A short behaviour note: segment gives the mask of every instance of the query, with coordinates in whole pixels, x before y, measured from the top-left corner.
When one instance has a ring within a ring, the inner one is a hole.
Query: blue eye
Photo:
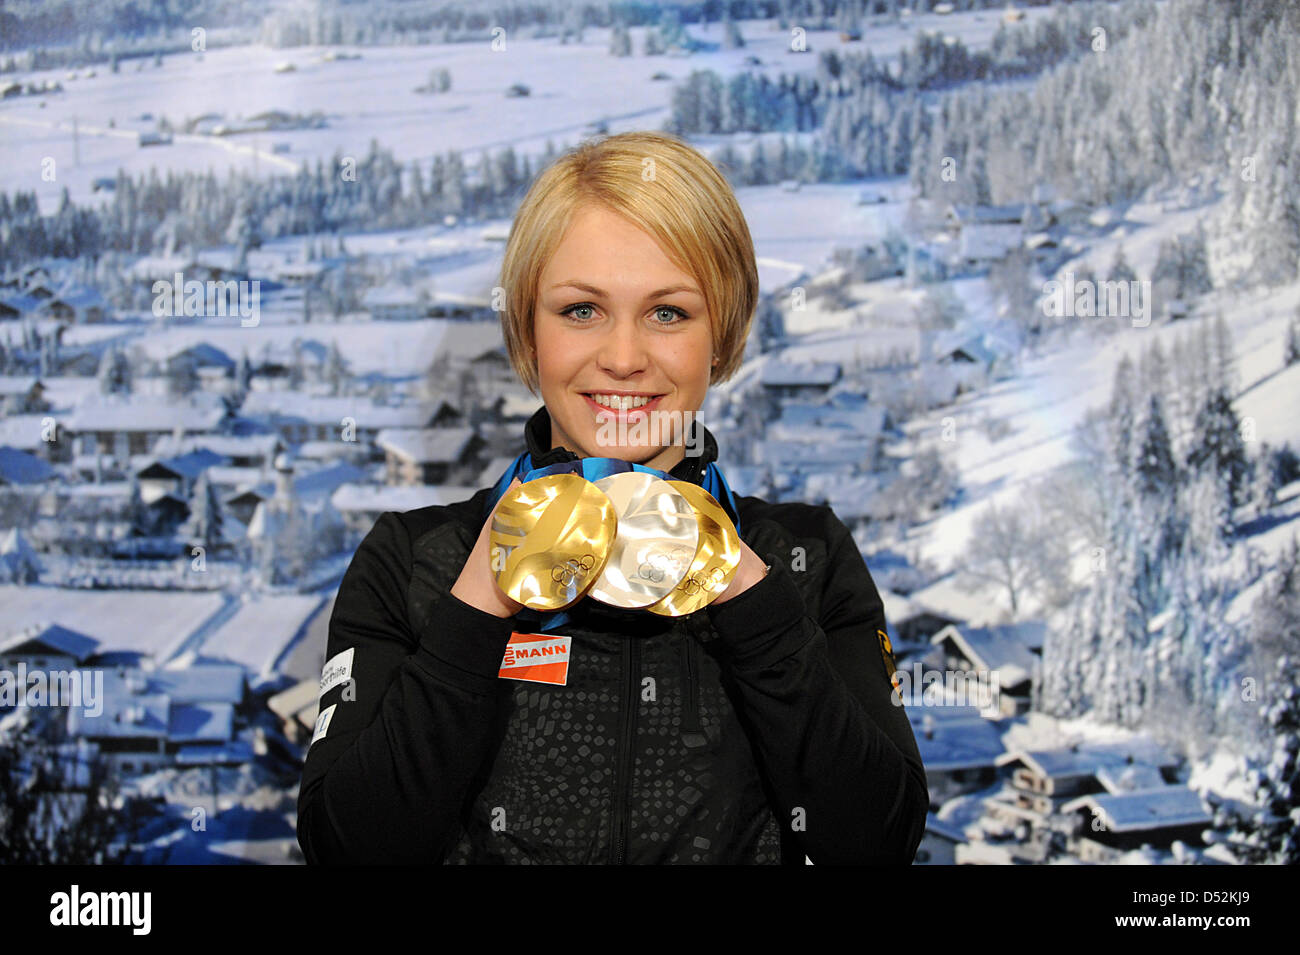
[[[681,309],[674,306],[661,306],[656,309],[656,313],[664,312],[668,312],[681,319],[689,318],[689,315]],[[660,324],[669,325],[675,322],[660,322]]]
[[[572,318],[579,322],[585,323],[593,317],[592,311],[595,307],[589,303],[577,303],[561,310],[559,314]],[[665,312],[669,314],[670,320],[666,321],[655,321],[658,325],[667,326],[689,318],[689,314],[676,306],[666,305],[655,308],[655,314],[660,315]],[[586,314],[577,314],[579,309],[586,310]]]
[[[572,313],[579,309],[584,309],[591,310],[593,306],[587,303],[578,303],[560,311],[560,314],[567,316],[572,316]],[[585,316],[579,319],[580,320],[584,321],[591,316]]]

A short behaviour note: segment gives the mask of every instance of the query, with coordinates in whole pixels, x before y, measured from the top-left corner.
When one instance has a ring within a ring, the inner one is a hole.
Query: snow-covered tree
[[[1284,365],[1289,366],[1300,362],[1300,306],[1288,325],[1284,345]]]
[[[222,513],[215,489],[209,479],[208,475],[206,471],[200,474],[193,487],[189,503],[189,516],[179,529],[179,535],[187,544],[201,546],[211,554],[222,542]]]
[[[1130,465],[1136,491],[1144,497],[1154,499],[1167,498],[1177,485],[1179,475],[1163,413],[1163,404],[1158,394],[1150,394],[1142,419],[1136,424],[1132,459]]]
[[[1267,763],[1253,767],[1249,775],[1255,804],[1247,810],[1215,798],[1208,799],[1215,810],[1213,840],[1224,845],[1244,864],[1269,864],[1292,865],[1300,863],[1300,748],[1300,661],[1289,654],[1277,659],[1275,687],[1264,714],[1274,742]]]
[[[1222,476],[1226,482],[1233,504],[1243,503],[1250,468],[1240,430],[1240,422],[1226,393],[1219,388],[1214,388],[1196,416],[1187,456],[1188,469],[1195,471],[1209,470]]]
[[[132,377],[130,364],[121,350],[111,346],[101,357],[97,375],[99,389],[102,394],[129,394],[132,386]]]

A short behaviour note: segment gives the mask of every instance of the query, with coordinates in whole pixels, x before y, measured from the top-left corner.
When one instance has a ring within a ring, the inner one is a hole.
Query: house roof
[[[11,309],[19,314],[27,314],[37,311],[45,304],[44,300],[21,292],[0,296],[0,306]]]
[[[26,395],[41,381],[35,376],[22,376],[0,375],[0,395]]]
[[[388,511],[403,512],[428,506],[445,505],[462,501],[472,497],[477,489],[459,486],[433,485],[397,486],[350,483],[338,487],[330,498],[332,506],[341,513],[355,512],[382,513]]]
[[[1046,629],[1045,624],[1037,621],[979,628],[949,624],[931,636],[931,644],[939,644],[950,641],[979,669],[999,672],[1001,686],[1013,686],[1033,676],[1037,659],[1032,650],[1042,648]]]
[[[0,641],[0,653],[12,655],[33,655],[46,651],[67,655],[80,662],[90,657],[99,646],[99,640],[56,623],[41,623],[14,633]]]
[[[49,304],[63,304],[74,308],[104,307],[105,302],[103,297],[97,289],[81,285],[71,285],[58,290],[50,300]]]
[[[955,719],[935,719],[914,727],[914,734],[923,764],[928,771],[946,771],[980,767],[995,768],[997,757],[1005,753],[1000,731],[995,723],[980,717]]]
[[[24,450],[2,445],[0,449],[0,483],[9,484],[35,484],[49,479],[54,473],[53,467],[45,460]]]
[[[217,399],[206,400],[197,398],[189,401],[160,401],[156,396],[140,395],[122,396],[121,395],[88,397],[78,404],[67,419],[66,430],[74,432],[99,431],[150,432],[172,432],[179,428],[186,432],[204,432],[215,428],[226,415],[225,406]]]
[[[256,457],[271,458],[282,443],[279,435],[275,433],[242,435],[206,434],[183,436],[179,440],[172,434],[161,435],[153,447],[154,453],[162,457],[178,456],[195,450],[204,449],[228,458],[241,457]]]
[[[318,425],[325,424],[337,429],[345,417],[356,421],[359,428],[378,431],[383,428],[422,427],[428,423],[435,410],[423,403],[392,405],[376,404],[368,398],[355,396],[313,396],[294,391],[275,390],[271,391],[254,391],[248,394],[240,410],[242,417],[260,418],[277,423],[286,422]]]
[[[167,477],[171,476],[193,480],[209,467],[228,464],[228,459],[207,449],[197,449],[175,457],[158,459],[137,471],[137,476],[143,478]]]
[[[1201,798],[1196,792],[1184,786],[1165,786],[1120,794],[1091,793],[1065,802],[1061,807],[1061,812],[1072,812],[1078,809],[1090,809],[1103,820],[1106,829],[1113,832],[1136,832],[1199,824],[1209,824],[1213,818],[1202,805]]]
[[[1163,787],[1167,784],[1156,767],[1133,764],[1120,767],[1106,767],[1098,770],[1095,774],[1096,779],[1109,793],[1116,794]]]
[[[166,668],[153,670],[148,672],[148,683],[150,690],[168,695],[174,702],[191,703],[199,702],[237,704],[243,700],[245,673],[243,668],[235,664],[203,663],[176,669]]]
[[[1133,763],[1161,768],[1177,766],[1177,760],[1159,743],[1144,737],[1136,737],[1130,740],[1109,742],[1081,742],[1072,746],[1038,750],[1018,750],[1006,753],[997,761],[1000,766],[1022,763],[1042,776],[1055,778],[1092,775],[1104,768],[1122,768]]]
[[[932,833],[954,843],[965,843],[969,840],[961,828],[944,820],[939,819],[933,812],[927,814],[925,827],[926,832]]]
[[[341,485],[362,480],[366,477],[366,472],[348,462],[338,462],[317,468],[294,477],[292,485],[295,496],[301,499],[318,499],[328,497]],[[248,495],[252,499],[268,500],[275,495],[275,482],[267,481],[237,491],[226,498],[227,503]]]
[[[168,714],[167,734],[169,741],[181,743],[208,741],[217,742],[230,739],[233,731],[233,706],[228,703],[178,703],[173,701]]]
[[[775,361],[769,361],[763,365],[760,375],[760,383],[765,386],[823,386],[828,387],[840,379],[841,367],[837,362],[815,362],[799,364]]]
[[[217,367],[227,369],[234,368],[238,363],[223,350],[207,342],[199,342],[174,350],[165,356],[168,361],[183,355],[189,355],[194,359],[198,367]]]
[[[1024,204],[1010,204],[987,206],[975,205],[953,204],[948,207],[947,217],[950,221],[964,226],[975,224],[982,225],[1004,223],[1019,223],[1023,220],[1025,209]]]
[[[380,430],[375,442],[378,447],[414,463],[446,463],[458,461],[466,447],[475,436],[474,428],[466,427],[447,428],[396,428]]]

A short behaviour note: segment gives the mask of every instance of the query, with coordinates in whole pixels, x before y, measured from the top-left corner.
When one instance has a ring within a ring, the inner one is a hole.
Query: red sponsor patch
[[[505,650],[498,677],[503,678],[562,685],[566,684],[572,637],[561,635],[513,632]]]

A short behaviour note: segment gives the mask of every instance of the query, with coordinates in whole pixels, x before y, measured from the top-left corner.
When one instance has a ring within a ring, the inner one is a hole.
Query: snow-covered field
[[[554,40],[504,36],[504,48],[495,49],[489,33],[482,43],[359,48],[360,59],[324,60],[325,46],[283,50],[246,46],[167,56],[156,69],[149,60],[125,60],[116,74],[101,64],[90,78],[87,71],[49,70],[23,75],[23,81],[59,81],[65,92],[9,99],[0,104],[0,151],[5,155],[10,189],[36,189],[43,211],[52,211],[65,185],[76,202],[89,201],[93,178],[115,175],[119,167],[136,176],[150,168],[212,170],[221,177],[229,169],[289,172],[335,153],[361,157],[375,138],[401,161],[430,159],[450,147],[461,151],[471,168],[480,151],[512,147],[518,152],[541,154],[549,138],[558,147],[581,140],[589,123],[604,118],[611,132],[659,127],[667,117],[671,88],[696,69],[714,69],[724,78],[748,69],[746,57],[758,56],[766,73],[812,74],[821,49],[870,50],[876,58],[892,59],[921,30],[941,30],[975,49],[987,48],[1000,19],[997,11],[914,16],[903,24],[872,27],[861,42],[843,45],[834,31],[806,31],[808,53],[791,53],[791,34],[774,29],[774,21],[740,22],[747,46],[737,50],[715,49],[690,56],[610,57],[608,30],[587,28],[581,42],[560,46]],[[327,127],[226,136],[176,136],[171,145],[139,148],[136,137],[164,116],[175,126],[209,113],[244,119],[272,110],[326,114]],[[443,95],[418,93],[432,69],[449,69],[453,87]],[[720,45],[721,25],[689,28],[697,40]],[[530,86],[531,96],[507,99],[504,91],[515,82]],[[57,178],[42,179],[42,160],[56,162]],[[643,28],[632,29],[633,50],[641,50]],[[1050,15],[1049,8],[1030,8],[1027,18]],[[287,143],[288,152],[273,152],[273,143]],[[276,72],[280,64],[292,64],[293,71]],[[669,79],[651,80],[660,71]]]

